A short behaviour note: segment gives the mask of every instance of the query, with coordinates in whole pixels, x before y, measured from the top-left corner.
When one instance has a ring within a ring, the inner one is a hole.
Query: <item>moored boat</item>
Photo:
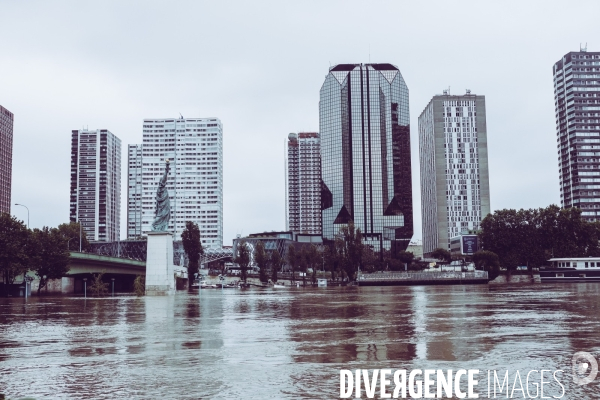
[[[540,267],[540,279],[542,283],[555,282],[600,282],[600,257],[575,257],[573,258],[553,258],[549,260],[550,266]]]

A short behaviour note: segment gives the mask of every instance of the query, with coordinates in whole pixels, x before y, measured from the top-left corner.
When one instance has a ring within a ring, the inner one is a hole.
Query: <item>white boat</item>
[[[287,287],[285,284],[281,283],[282,284],[278,283],[274,283],[273,288],[290,288],[289,284]]]
[[[551,266],[540,267],[540,278],[542,283],[551,282],[600,282],[600,257],[574,257],[572,258],[553,258],[548,260]]]
[[[327,287],[327,279],[323,278],[318,278],[317,281],[318,287]]]
[[[200,288],[203,289],[212,288],[216,288],[219,287],[215,284],[209,284],[205,281],[201,281],[199,285]]]

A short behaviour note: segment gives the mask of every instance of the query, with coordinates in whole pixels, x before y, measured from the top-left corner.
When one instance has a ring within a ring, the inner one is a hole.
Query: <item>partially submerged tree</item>
[[[188,282],[192,282],[199,269],[199,261],[201,256],[204,252],[201,242],[201,237],[199,228],[197,224],[190,221],[186,221],[186,226],[181,235],[183,247],[188,259]],[[191,290],[192,286],[191,283],[187,286]]]
[[[134,290],[137,296],[143,296],[145,293],[145,276],[141,275],[137,275],[134,281]]]
[[[305,254],[306,264],[308,269],[311,269],[311,282],[316,285],[316,278],[317,266],[319,265],[319,261],[321,261],[321,257],[318,251],[316,246],[314,244],[310,244],[306,249]]]
[[[242,240],[238,242],[235,255],[234,262],[240,266],[241,275],[241,279],[245,284],[247,280],[247,272],[249,265],[251,261],[251,257],[250,250],[245,240]]]
[[[290,266],[292,274],[291,282],[295,282],[295,276],[296,268],[299,262],[300,254],[296,252],[295,246],[292,244],[288,246],[287,253],[287,262],[288,266]]]
[[[90,292],[95,295],[99,296],[107,294],[108,290],[109,283],[103,281],[104,272],[96,274],[95,273],[92,283],[89,288]]]
[[[259,280],[263,283],[268,282],[267,271],[268,266],[269,262],[269,257],[265,250],[264,244],[262,241],[258,241],[255,247],[254,253],[253,255],[255,264],[259,267]]]
[[[30,269],[35,272],[40,281],[38,289],[38,295],[47,284],[48,280],[61,278],[67,274],[69,270],[70,253],[67,248],[67,240],[57,228],[44,227],[41,229],[34,229],[28,246],[30,255],[29,262]]]
[[[362,242],[362,234],[360,228],[356,228],[352,220],[346,225],[342,226],[340,229],[340,234],[343,246],[341,250],[342,260],[342,266],[349,280],[353,282],[356,278],[356,274],[362,263],[363,248],[364,246]]]
[[[499,273],[500,264],[498,255],[490,251],[485,250],[481,250],[473,254],[472,259],[477,269],[480,269],[488,272],[488,278],[491,280],[495,279]]]
[[[27,272],[29,259],[27,252],[27,248],[30,238],[30,232],[21,220],[20,221],[6,213],[0,213],[0,273],[3,278],[5,283],[12,284],[17,276],[22,275]],[[6,295],[8,295],[8,285],[4,285],[7,289]]]
[[[272,251],[270,255],[269,262],[271,269],[271,281],[273,282],[277,282],[278,278],[278,271],[282,268],[285,263],[285,261],[281,256],[278,250],[276,249]]]

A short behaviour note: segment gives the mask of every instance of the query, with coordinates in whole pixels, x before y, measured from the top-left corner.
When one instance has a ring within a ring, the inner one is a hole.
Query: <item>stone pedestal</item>
[[[175,283],[173,259],[173,235],[169,232],[148,232],[146,268],[145,287],[146,295],[170,295],[175,293],[176,288]]]

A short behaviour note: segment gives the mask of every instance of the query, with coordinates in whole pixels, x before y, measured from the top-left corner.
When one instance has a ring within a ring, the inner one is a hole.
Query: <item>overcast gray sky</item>
[[[224,244],[230,244],[235,234],[284,229],[284,141],[289,132],[318,131],[319,90],[331,64],[385,61],[398,66],[410,90],[410,100],[415,238],[421,238],[417,118],[431,97],[449,86],[455,95],[471,89],[473,93],[486,96],[491,200],[492,209],[541,207],[560,202],[553,97],[552,66],[561,56],[587,42],[589,51],[600,50],[599,1],[276,1],[0,1],[0,104],[15,113],[12,202],[29,206],[32,227],[55,226],[69,219],[70,130],[84,127],[109,129],[123,141],[121,232],[125,238],[126,214],[126,145],[142,141],[142,119],[157,117],[219,117],[224,127]],[[13,206],[12,214],[26,221],[26,209]]]

